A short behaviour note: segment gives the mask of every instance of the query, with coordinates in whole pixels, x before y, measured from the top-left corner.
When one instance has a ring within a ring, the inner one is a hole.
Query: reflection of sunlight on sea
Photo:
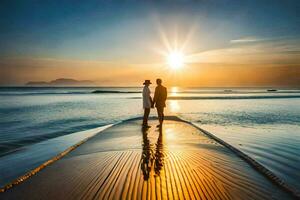
[[[170,100],[169,105],[170,107],[170,111],[175,113],[179,111],[180,110],[180,106],[177,100]]]
[[[171,96],[178,96],[178,87],[171,87],[171,94],[170,92]]]

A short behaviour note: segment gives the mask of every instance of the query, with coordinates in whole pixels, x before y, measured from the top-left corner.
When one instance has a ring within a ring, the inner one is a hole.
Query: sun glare
[[[167,56],[167,64],[173,69],[178,69],[183,67],[184,65],[184,57],[183,53],[176,51],[172,52],[170,52]]]

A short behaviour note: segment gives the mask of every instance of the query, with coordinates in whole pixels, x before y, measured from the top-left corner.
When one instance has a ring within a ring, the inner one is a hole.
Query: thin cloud
[[[300,38],[286,39],[279,38],[277,39],[253,39],[247,38],[249,39],[244,39],[239,42],[232,43],[228,48],[217,49],[206,51],[196,54],[189,56],[189,62],[194,63],[212,63],[235,64],[287,64],[300,65]]]
[[[234,44],[237,43],[247,43],[258,42],[266,40],[267,39],[261,38],[260,38],[253,36],[249,36],[251,37],[242,37],[244,38],[230,40],[230,43]]]

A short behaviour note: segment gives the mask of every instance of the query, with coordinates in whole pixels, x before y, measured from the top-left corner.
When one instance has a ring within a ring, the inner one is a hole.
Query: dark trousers
[[[143,125],[147,125],[148,123],[148,119],[150,112],[150,108],[144,108],[143,124]]]
[[[159,123],[162,124],[164,119],[164,107],[157,107],[156,110],[157,108],[158,120],[159,118]]]

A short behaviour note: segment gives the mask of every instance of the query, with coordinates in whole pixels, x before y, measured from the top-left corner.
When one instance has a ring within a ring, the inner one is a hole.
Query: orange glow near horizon
[[[160,31],[161,40],[159,44],[153,43],[151,49],[155,51],[148,54],[143,54],[139,61],[135,60],[122,61],[117,59],[109,61],[95,60],[60,59],[42,58],[8,58],[2,59],[0,75],[0,85],[23,85],[31,81],[51,81],[60,78],[70,78],[78,80],[89,80],[93,82],[95,86],[140,86],[145,79],[149,79],[153,81],[158,78],[162,78],[163,84],[167,86],[194,87],[238,87],[273,86],[294,87],[299,85],[299,57],[294,56],[297,54],[280,54],[269,47],[273,44],[269,42],[254,45],[250,43],[242,44],[241,39],[238,44],[233,43],[227,48],[222,48],[203,51],[197,51],[189,41],[190,35],[181,34],[167,35],[167,31],[163,31],[161,26]],[[171,96],[178,96],[178,88],[175,87],[171,89]],[[178,35],[182,35],[181,39]],[[262,52],[269,52],[268,54]]]
[[[94,82],[96,86],[140,86],[144,79],[150,79],[154,83],[156,78],[162,78],[163,84],[167,86],[194,87],[236,87],[243,86],[247,87],[254,86],[295,86],[299,85],[299,76],[300,68],[294,65],[288,65],[284,66],[278,65],[269,65],[265,66],[256,64],[250,65],[201,63],[201,65],[197,63],[185,65],[183,70],[171,70],[169,67],[165,68],[161,65],[137,65],[135,66],[123,64],[118,65],[113,63],[108,63],[84,61],[37,59],[17,59],[3,64],[0,76],[0,84],[4,85],[8,83],[22,85],[29,81],[50,81],[59,78],[70,78],[78,80],[90,80]],[[170,89],[171,95],[176,95],[176,89]],[[238,76],[233,76],[233,74],[238,74]]]

